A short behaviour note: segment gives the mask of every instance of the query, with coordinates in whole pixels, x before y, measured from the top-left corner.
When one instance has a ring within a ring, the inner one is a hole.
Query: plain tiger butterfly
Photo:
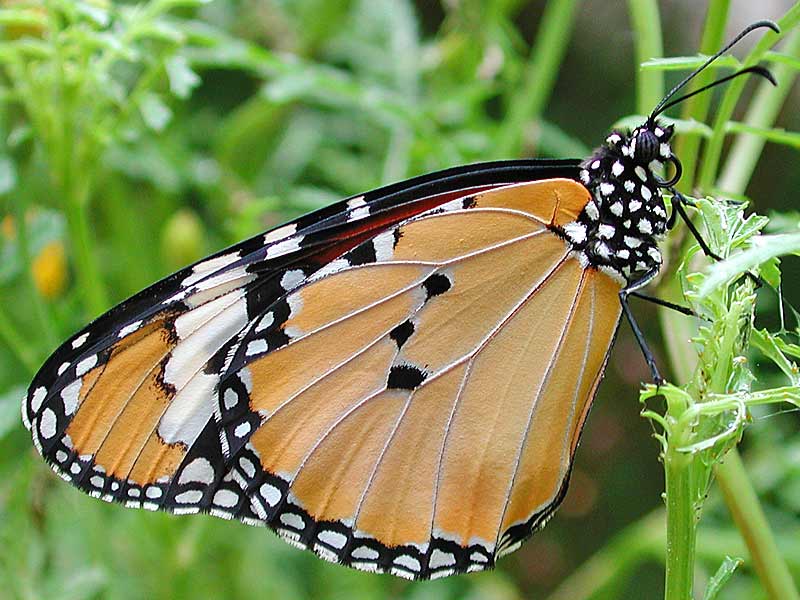
[[[183,514],[204,513],[273,528],[284,540],[347,566],[419,579],[487,569],[545,524],[563,498],[582,427],[599,384],[623,312],[629,318],[656,380],[659,374],[625,301],[658,273],[662,260],[657,242],[681,214],[704,247],[673,187],[681,167],[670,146],[674,129],[658,120],[658,114],[694,93],[671,99],[684,85],[749,31],[774,23],[757,22],[675,87],[641,126],[630,132],[615,131],[587,160],[519,160],[469,165],[411,179],[342,201],[236,245],[164,279],[107,312],[57,348],[35,377],[24,400],[23,419],[39,452],[61,477],[93,496],[128,506]],[[662,198],[662,189],[673,191],[671,217]],[[769,77],[767,71],[753,66],[714,83],[751,71]],[[675,175],[667,182],[657,174],[671,164]]]

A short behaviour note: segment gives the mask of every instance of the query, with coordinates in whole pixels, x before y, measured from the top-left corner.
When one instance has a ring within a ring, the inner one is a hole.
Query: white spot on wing
[[[270,259],[288,254],[295,251],[299,250],[302,239],[302,236],[295,236],[273,244],[268,247],[266,253],[266,258]]]
[[[644,168],[640,166],[636,166],[634,170],[637,176],[638,176],[641,181],[647,181],[647,174]]]
[[[76,375],[79,377],[83,375],[93,368],[98,363],[98,358],[96,354],[91,356],[84,359],[77,364],[76,369]]]
[[[220,489],[214,494],[213,503],[221,507],[229,508],[237,505],[240,497],[233,491],[226,489]]]
[[[284,524],[293,528],[301,530],[305,528],[305,524],[301,516],[293,513],[286,512],[280,515],[280,521]]]
[[[262,497],[267,503],[271,507],[276,505],[280,500],[282,496],[280,490],[276,487],[268,483],[265,483],[260,486],[259,490]]]
[[[57,373],[59,376],[63,374],[70,366],[70,362],[63,362],[59,367],[57,371]]]
[[[378,559],[380,555],[376,550],[367,546],[359,546],[351,553],[351,557],[355,559],[368,560],[374,560]]]
[[[404,554],[397,557],[394,561],[395,564],[399,566],[404,567],[415,572],[419,571],[421,567],[419,561],[413,557],[409,555]]]
[[[293,289],[305,280],[305,275],[301,269],[295,269],[291,270],[287,270],[281,278],[281,285],[284,290],[288,291]]]
[[[179,484],[183,484],[193,482],[205,484],[211,484],[214,480],[214,470],[209,460],[203,457],[198,457],[188,464],[182,471],[178,481]]]
[[[297,225],[294,222],[280,227],[265,234],[264,238],[264,242],[268,244],[285,238],[294,234],[297,229]]]
[[[123,338],[139,329],[143,321],[142,320],[138,320],[123,327],[120,331],[118,335],[119,338]]]
[[[394,249],[394,230],[389,230],[377,235],[373,240],[373,244],[377,262],[387,261],[392,258]]]
[[[195,265],[192,269],[192,274],[185,278],[181,283],[182,286],[186,287],[191,285],[215,271],[235,262],[241,258],[239,252],[234,252],[216,257]]]
[[[33,413],[38,412],[47,393],[46,389],[40,385],[33,393],[31,399],[31,404],[30,406]]]
[[[246,354],[250,356],[266,352],[268,350],[268,346],[267,342],[263,339],[256,339],[248,343],[246,350]]]
[[[347,201],[347,206],[350,211],[347,218],[348,223],[368,217],[370,213],[369,207],[367,206],[363,196],[361,196]]]
[[[624,172],[624,167],[621,162],[617,161],[613,164],[612,169],[612,171],[613,175],[618,177],[619,176]]]
[[[319,540],[335,548],[339,549],[343,548],[348,538],[342,533],[330,530],[323,530],[318,535]]]
[[[451,553],[446,553],[436,548],[435,548],[431,554],[429,565],[431,569],[450,566],[454,565],[456,563],[455,556]]]
[[[39,430],[43,438],[50,439],[55,436],[57,421],[55,413],[52,409],[48,407],[41,413],[39,424]]]
[[[202,498],[203,492],[199,490],[189,490],[178,494],[175,497],[175,501],[182,504],[194,504],[199,502]]]
[[[254,331],[258,333],[266,329],[272,325],[274,321],[274,314],[271,312],[267,312],[261,319],[256,327]]]
[[[82,386],[82,380],[77,380],[64,388],[61,393],[61,397],[63,402],[66,416],[73,415],[79,403],[79,393]]]
[[[89,332],[87,332],[73,340],[71,345],[73,349],[77,349],[85,343],[89,336]]]
[[[245,437],[251,430],[251,424],[247,421],[245,421],[236,426],[234,430],[234,435],[239,438]]]

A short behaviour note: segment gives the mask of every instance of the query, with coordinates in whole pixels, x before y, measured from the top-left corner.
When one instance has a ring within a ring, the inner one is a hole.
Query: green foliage
[[[521,155],[583,157],[615,119],[651,108],[667,70],[692,68],[699,58],[662,59],[656,2],[628,2],[639,71],[613,33],[580,16],[585,7],[572,0],[551,0],[542,14],[516,0],[428,3],[405,0],[311,0],[262,2],[153,0],[138,3],[103,0],[19,0],[0,7],[0,574],[0,589],[10,598],[251,598],[519,598],[651,598],[658,595],[664,556],[673,532],[664,530],[655,447],[646,445],[632,401],[639,374],[625,383],[624,367],[612,364],[579,453],[574,487],[560,516],[496,571],[417,585],[342,569],[290,548],[266,531],[206,517],[179,518],[104,505],[57,481],[35,454],[18,418],[19,399],[38,365],[61,340],[103,310],[186,263],[330,201],[419,173],[471,161]],[[800,475],[795,415],[774,416],[771,405],[797,401],[799,345],[794,332],[774,333],[779,307],[770,286],[792,297],[800,288],[780,271],[777,257],[798,253],[798,214],[784,211],[794,199],[787,193],[784,205],[774,204],[770,235],[758,235],[766,220],[742,215],[743,206],[697,200],[707,236],[728,261],[701,268],[695,246],[671,239],[672,264],[683,263],[682,276],[664,273],[662,291],[683,302],[682,292],[707,320],[694,332],[688,318],[661,315],[668,363],[681,387],[662,387],[667,412],[649,403],[649,416],[659,423],[664,461],[679,478],[667,481],[667,507],[695,520],[703,509],[695,561],[701,579],[717,573],[706,587],[706,598],[764,598],[763,572],[784,561],[800,577]],[[693,144],[710,143],[712,164],[696,161],[696,149],[682,153],[688,188],[699,170],[702,193],[741,197],[765,141],[792,152],[800,135],[773,125],[785,96],[757,96],[740,122],[730,120],[742,86],[731,87],[714,125],[694,100],[675,122],[680,135]],[[715,491],[713,466],[745,432],[747,473],[773,528],[780,553],[761,566],[728,513],[728,497]],[[799,35],[777,48],[771,33],[743,61],[726,57],[720,65],[750,64],[760,58],[782,71],[779,92],[786,94],[798,67]],[[714,51],[727,19],[727,1],[711,0],[702,52]],[[591,460],[617,431],[636,441]],[[770,285],[756,292],[742,273],[755,268]],[[723,142],[730,135],[737,158],[718,168]],[[787,37],[800,16],[796,6],[780,21]],[[680,371],[691,359],[687,338],[700,353],[698,369]],[[765,164],[770,179],[790,180],[791,174]],[[592,500],[583,517],[569,503]],[[642,116],[623,117],[619,126],[638,125]],[[748,189],[762,213],[760,186]],[[751,329],[753,309],[767,322]],[[680,557],[691,566],[693,542]],[[623,354],[627,338],[621,332],[617,356]],[[679,40],[679,30],[666,30],[664,38]],[[745,559],[737,571],[728,554]]]

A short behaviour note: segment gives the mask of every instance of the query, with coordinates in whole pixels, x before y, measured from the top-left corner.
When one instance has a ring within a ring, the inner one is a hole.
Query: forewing
[[[222,383],[220,410],[230,467],[226,510],[231,517],[270,524],[287,541],[310,548],[325,558],[360,568],[419,579],[492,567],[497,556],[514,548],[550,515],[562,497],[580,430],[597,386],[619,318],[618,284],[598,271],[585,270],[552,228],[573,220],[589,197],[583,187],[571,181],[555,179],[480,192],[462,201],[410,219],[369,241],[371,261],[363,263],[364,247],[358,247],[284,297],[246,335]]]

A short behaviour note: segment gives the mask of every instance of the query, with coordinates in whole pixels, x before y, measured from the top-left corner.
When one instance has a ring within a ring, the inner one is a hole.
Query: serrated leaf
[[[192,70],[184,56],[176,55],[166,61],[165,66],[169,81],[170,89],[175,96],[182,99],[188,98],[194,89],[200,84],[201,80],[200,76]]]
[[[717,287],[725,284],[775,257],[800,254],[800,233],[795,234],[779,234],[758,236],[751,239],[751,247],[721,262],[715,264],[710,267],[708,276],[698,292],[701,297],[705,297],[714,291]]]
[[[172,118],[172,111],[163,101],[159,95],[152,93],[144,95],[139,104],[140,112],[147,126],[151,129],[157,132],[162,132]]]
[[[774,336],[766,330],[758,330],[754,329],[751,333],[751,342],[761,353],[772,361],[786,376],[793,384],[797,383],[800,376],[796,365],[787,358],[786,354],[792,355],[793,350],[800,350],[800,348],[790,344],[786,344],[781,338]]]
[[[716,573],[709,581],[704,595],[702,600],[717,600],[722,587],[729,581],[738,567],[743,564],[743,560],[739,558],[733,558],[726,556]]]

